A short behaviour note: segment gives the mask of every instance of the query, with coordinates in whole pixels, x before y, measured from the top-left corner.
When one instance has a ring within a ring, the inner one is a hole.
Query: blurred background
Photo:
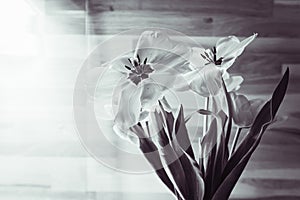
[[[269,128],[232,194],[232,199],[300,199],[300,93],[299,85],[300,81],[300,0],[294,0],[171,0],[11,0],[0,2],[0,178],[0,199],[11,200],[31,200],[40,199],[67,200],[71,199],[102,200],[168,200],[174,199],[154,174],[135,175],[120,173],[103,166],[86,153],[76,133],[72,110],[72,98],[75,81],[83,61],[95,46],[105,39],[117,33],[134,28],[151,26],[174,29],[192,37],[205,46],[211,46],[222,36],[235,35],[242,38],[257,32],[259,36],[246,50],[231,69],[231,72],[244,75],[245,81],[240,92],[254,97],[269,98],[284,69],[289,65],[291,72],[291,80],[287,95],[279,112],[278,122]],[[111,152],[110,158],[122,162],[117,152]]]

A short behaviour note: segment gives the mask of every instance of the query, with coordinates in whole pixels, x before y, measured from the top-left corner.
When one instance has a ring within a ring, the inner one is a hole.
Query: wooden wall
[[[269,75],[275,75],[281,72],[281,65],[286,64],[295,64],[300,63],[300,49],[299,45],[300,31],[300,5],[298,0],[291,0],[287,1],[279,0],[252,0],[250,1],[242,0],[142,0],[65,0],[61,1],[57,0],[45,0],[43,6],[45,10],[47,23],[46,31],[51,34],[67,34],[110,35],[114,34],[134,28],[143,27],[161,27],[173,29],[193,37],[206,37],[219,37],[231,35],[235,35],[241,37],[249,36],[254,33],[259,33],[259,39],[247,49],[248,53],[239,59],[236,65],[231,70],[236,73],[243,73],[250,76],[257,76],[266,73]],[[59,26],[65,27],[63,29],[57,28]],[[210,41],[210,38],[204,42]],[[266,45],[259,45],[262,43]]]

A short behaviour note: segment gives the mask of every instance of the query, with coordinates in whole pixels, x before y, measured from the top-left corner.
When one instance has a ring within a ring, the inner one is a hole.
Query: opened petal
[[[115,123],[119,128],[122,131],[127,132],[129,128],[138,123],[140,114],[141,107],[141,103],[139,98],[135,97],[140,96],[142,91],[140,87],[137,87],[132,84],[128,84],[121,92],[120,98],[118,99],[119,103],[118,104],[118,108],[115,119]]]
[[[224,79],[226,87],[228,92],[235,91],[237,91],[240,87],[240,86],[244,80],[242,76],[229,76],[229,77],[225,79],[224,77]]]
[[[204,48],[194,47],[191,49],[191,53],[189,61],[190,61],[190,68],[192,69],[203,68],[208,61],[204,59],[201,55],[203,55],[205,51],[205,49]]]
[[[140,100],[142,108],[145,109],[150,109],[155,105],[157,105],[159,99],[161,99],[163,95],[163,87],[155,83],[145,83],[141,88]]]
[[[205,66],[203,70],[203,76],[207,86],[207,88],[210,94],[214,96],[215,94],[216,96],[222,87],[222,77],[221,72],[215,65],[211,64],[206,66]]]
[[[127,67],[132,68],[132,65],[129,59],[133,57],[133,52],[129,52],[116,58],[110,62],[108,63],[106,63],[109,67],[110,68],[115,70],[125,75],[129,72],[129,68],[128,70],[125,66],[129,66]]]
[[[189,88],[190,89],[195,92],[201,96],[205,96],[205,97],[209,96],[209,92],[205,78],[202,72],[202,70],[198,69],[193,71],[192,71],[183,75],[182,78],[183,76],[184,81],[181,82],[181,85],[178,85],[177,88],[179,88],[179,92],[181,90],[185,91],[186,85],[185,83],[187,83]]]
[[[181,42],[176,41],[171,39],[167,34],[166,32],[158,30],[150,30],[142,33],[137,43],[135,54],[135,56],[138,54],[142,54],[141,50],[144,49],[150,48],[164,50],[181,56],[187,54],[187,52],[188,46]]]
[[[230,36],[225,38],[222,38],[217,42],[216,47],[216,51],[217,59],[222,58],[223,58],[223,60],[222,67],[226,69],[227,69],[233,64],[235,60],[244,50],[246,46],[247,46],[256,38],[257,34],[255,34],[247,38],[240,42],[238,38],[234,36]]]
[[[155,68],[155,70],[161,70],[165,71],[167,69],[175,69],[179,71],[184,71],[188,66],[188,61],[189,53],[190,49],[188,45],[184,44],[183,42],[179,42],[171,39],[169,37],[165,32],[161,31],[146,31],[142,33],[138,41],[134,55],[136,58],[138,54],[141,59],[142,63],[146,57],[147,61],[153,65],[157,65],[157,67],[164,67],[162,68]]]
[[[197,69],[189,72],[183,75],[184,80],[189,84],[190,89],[202,96],[206,97],[211,95],[213,96],[218,94],[222,85],[222,79],[221,72],[215,65],[211,64],[204,66],[203,69]]]

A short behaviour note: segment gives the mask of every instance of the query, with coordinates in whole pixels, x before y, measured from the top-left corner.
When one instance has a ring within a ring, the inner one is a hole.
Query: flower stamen
[[[222,57],[218,59],[217,60],[217,56],[216,53],[217,55],[216,47],[211,48],[213,49],[209,49],[204,52],[204,54],[200,54],[204,60],[205,58],[205,60],[209,62],[204,65],[207,65],[211,63],[214,63],[216,65],[221,65],[223,61],[223,57]]]
[[[144,79],[145,79],[149,78],[149,74],[153,72],[154,70],[155,69],[151,68],[150,64],[147,64],[147,58],[144,59],[143,63],[141,63],[141,59],[140,58],[138,54],[137,57],[132,59],[128,58],[128,61],[131,63],[132,67],[127,66],[126,64],[124,67],[131,72],[128,75],[128,79],[130,79],[133,83],[137,85]]]

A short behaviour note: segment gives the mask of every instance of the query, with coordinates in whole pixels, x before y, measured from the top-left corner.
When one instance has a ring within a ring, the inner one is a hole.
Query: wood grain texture
[[[87,0],[44,0],[44,7],[47,14],[55,13],[55,12],[59,11],[80,10],[86,10],[86,8]]]
[[[141,11],[179,11],[188,13],[189,12],[200,12],[217,13],[215,14],[224,13],[231,13],[244,15],[257,16],[271,16],[273,7],[273,0],[258,0],[248,1],[232,0],[228,1],[218,0],[191,0],[187,1],[183,0],[149,0],[145,1],[141,0],[105,0],[101,1],[95,0],[89,0],[88,3],[88,9],[90,13],[98,13],[104,11],[120,11],[124,10]]]
[[[110,200],[153,200],[170,200],[174,199],[154,174],[134,175],[123,174],[107,168],[95,161],[83,148],[74,129],[72,106],[72,96],[74,83],[82,62],[91,50],[102,41],[121,31],[136,27],[156,26],[178,30],[192,37],[206,47],[212,47],[220,37],[234,34],[241,37],[249,36],[254,32],[259,32],[259,38],[247,48],[245,52],[231,69],[233,73],[241,74],[247,79],[239,92],[268,98],[280,76],[282,64],[300,63],[300,10],[296,0],[275,0],[274,6],[270,6],[273,1],[267,0],[241,1],[235,0],[191,1],[175,0],[160,1],[156,0],[102,1],[91,0],[86,14],[83,0],[41,0],[45,13],[44,19],[42,52],[45,57],[23,58],[16,56],[7,57],[1,56],[0,85],[1,92],[0,107],[0,199],[15,200],[42,199],[65,200],[69,199]],[[280,122],[270,126],[232,194],[231,200],[287,200],[300,199],[300,162],[299,158],[300,130],[299,126],[300,120],[299,104],[300,94],[299,79],[290,82],[288,93],[279,112]],[[133,165],[120,157],[117,151],[101,143],[95,143],[103,153],[102,157],[109,157],[120,165]],[[136,161],[136,165],[145,165]]]
[[[300,36],[300,19],[282,19],[254,17],[244,16],[240,16],[232,14],[215,14],[207,12],[188,12],[160,11],[139,11],[106,11],[90,15],[89,20],[90,34],[113,34],[133,28],[149,26],[150,27],[163,27],[173,29],[194,36],[224,36],[229,35],[248,36],[258,31],[261,37],[284,37],[291,38]]]
[[[281,73],[282,64],[288,63],[291,64],[300,63],[300,53],[294,54],[286,54],[264,53],[255,53],[247,52],[237,59],[233,66],[231,67],[229,71],[233,73],[241,74],[247,78],[247,77],[255,75],[255,76],[260,77],[276,75],[280,75]]]
[[[82,1],[66,0],[62,1],[52,0],[45,0],[45,13],[56,19],[55,23],[68,27],[73,27],[74,31],[69,31],[70,28],[65,31],[58,31],[59,34],[70,34],[68,33],[85,34],[81,31],[76,31],[75,26],[79,27],[77,30],[81,30],[82,22],[84,22],[89,34],[115,34],[132,28],[141,27],[163,27],[173,29],[194,36],[221,36],[230,35],[247,36],[257,31],[262,37],[272,37],[295,38],[300,37],[300,6],[285,4],[273,4],[273,1],[267,0],[243,1],[236,0],[226,1],[218,0],[208,1],[200,0],[202,1],[191,0],[188,3],[182,0],[175,0],[175,2],[170,0],[160,1],[156,0],[144,1],[139,0],[119,1],[99,1],[95,0],[86,2]],[[87,13],[81,16],[76,13],[70,16],[70,11],[85,11],[86,8]]]

